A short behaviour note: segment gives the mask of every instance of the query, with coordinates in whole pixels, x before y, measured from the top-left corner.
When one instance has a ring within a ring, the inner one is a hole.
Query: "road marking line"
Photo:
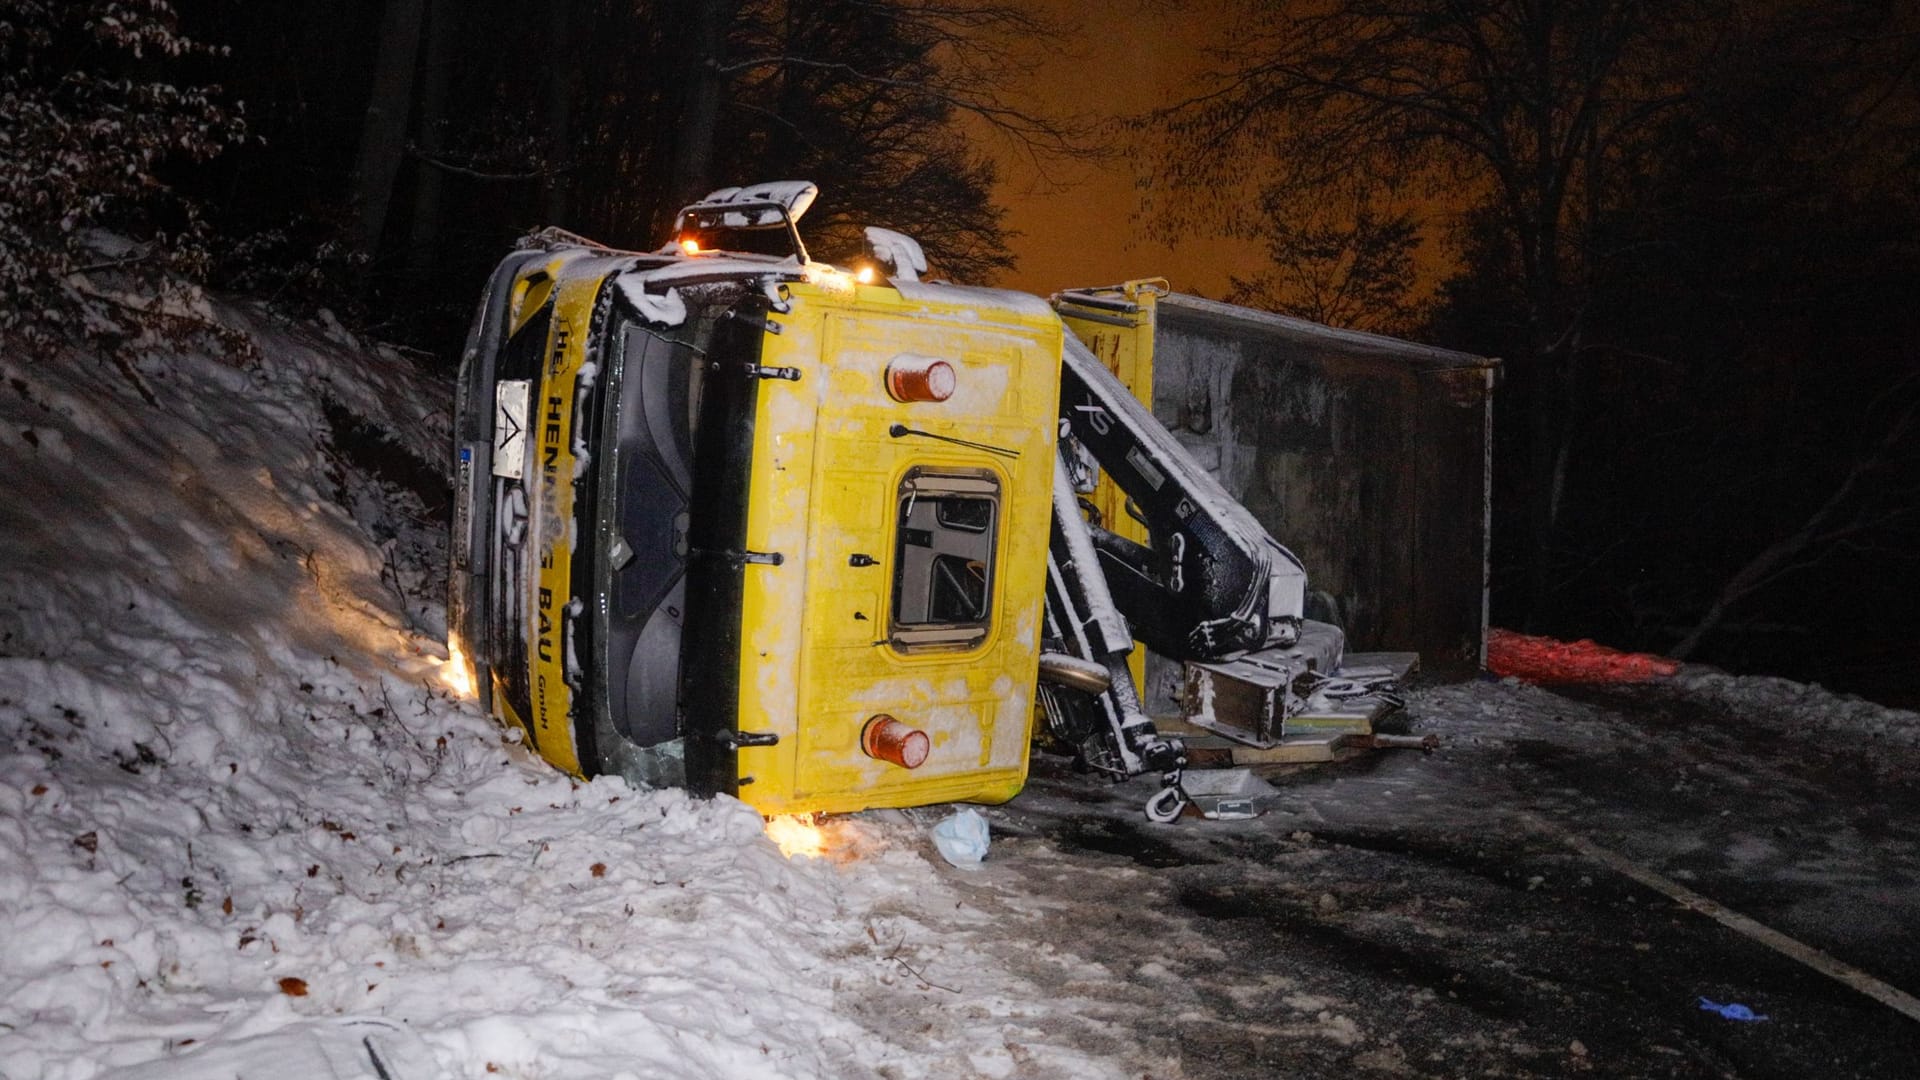
[[[1705,915],[1735,931],[1852,988],[1913,1019],[1920,1022],[1920,999],[1863,971],[1727,907],[1621,855],[1528,813],[1521,819],[1538,832],[1561,841],[1575,851],[1669,897],[1683,907]]]

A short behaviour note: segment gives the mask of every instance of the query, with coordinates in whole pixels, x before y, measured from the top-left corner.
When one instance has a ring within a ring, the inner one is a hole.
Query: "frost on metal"
[[[928,267],[924,251],[916,240],[904,234],[884,228],[869,226],[864,231],[868,246],[874,257],[892,267],[895,281],[916,282]]]
[[[904,280],[895,280],[893,284],[902,298],[916,303],[943,304],[981,308],[998,308],[1021,315],[1052,315],[1052,309],[1045,300],[1033,295],[1017,291]]]
[[[710,193],[701,201],[701,205],[770,202],[785,206],[789,220],[798,221],[819,195],[817,185],[808,181],[789,180],[768,182],[742,187],[725,187]],[[731,227],[746,227],[750,225],[772,225],[778,223],[778,216],[768,211],[762,211],[749,220],[746,214],[728,214],[723,223]]]
[[[585,361],[576,374],[573,416],[578,417],[587,415],[587,401],[596,383],[599,369],[595,361]],[[572,427],[570,447],[575,459],[572,474],[573,478],[577,480],[587,472],[592,460],[592,451],[587,440],[587,428],[576,422]]]
[[[676,326],[685,321],[687,308],[677,289],[671,288],[660,294],[647,292],[645,286],[652,275],[623,275],[618,282],[623,294],[647,321],[662,326]]]

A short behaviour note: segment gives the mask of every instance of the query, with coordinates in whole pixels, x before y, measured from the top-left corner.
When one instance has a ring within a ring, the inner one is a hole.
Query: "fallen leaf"
[[[278,980],[279,989],[285,995],[293,997],[302,997],[308,995],[308,986],[305,980],[295,977],[284,977]]]
[[[46,784],[37,784],[31,789],[31,793],[35,796],[40,796],[45,794],[49,790]]]
[[[230,916],[233,912],[233,903],[230,895],[223,899],[222,906],[223,914]]]
[[[90,853],[97,852],[98,840],[97,831],[89,831],[73,839],[75,845]]]
[[[590,868],[592,876],[596,878],[601,878],[605,876],[607,867],[604,863],[596,862]]]

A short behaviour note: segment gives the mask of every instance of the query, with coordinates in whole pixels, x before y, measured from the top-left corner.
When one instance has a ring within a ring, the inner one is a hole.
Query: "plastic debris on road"
[[[1701,1010],[1715,1012],[1726,1019],[1744,1022],[1766,1021],[1770,1017],[1754,1013],[1747,1005],[1739,1003],[1718,1004],[1705,997],[1700,997],[1699,1002]]]
[[[1185,791],[1204,818],[1215,820],[1245,820],[1260,816],[1259,799],[1276,793],[1275,789],[1247,768],[1227,769],[1190,769],[1185,772],[1182,784]]]
[[[957,811],[934,826],[932,836],[935,847],[947,862],[958,868],[968,870],[977,869],[987,853],[989,845],[989,829],[986,819],[978,811],[968,808]]]

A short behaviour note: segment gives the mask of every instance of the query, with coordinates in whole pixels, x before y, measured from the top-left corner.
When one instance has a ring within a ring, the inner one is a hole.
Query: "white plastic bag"
[[[989,845],[989,828],[985,817],[972,808],[963,808],[933,826],[932,837],[936,848],[944,859],[953,866],[965,870],[977,869],[987,853]]]

